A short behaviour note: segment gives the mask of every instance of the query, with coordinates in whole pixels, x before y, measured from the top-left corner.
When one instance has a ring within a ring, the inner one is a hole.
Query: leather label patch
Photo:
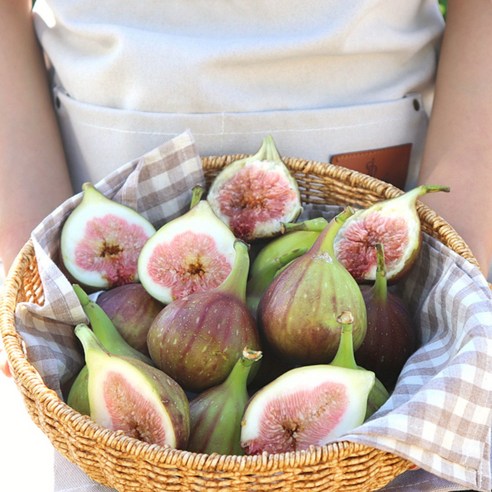
[[[401,189],[404,187],[407,175],[410,159],[412,144],[409,143],[396,146],[339,154],[332,156],[330,162],[371,176],[394,185]]]

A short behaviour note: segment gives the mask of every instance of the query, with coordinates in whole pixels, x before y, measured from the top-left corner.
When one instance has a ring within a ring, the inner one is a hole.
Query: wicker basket
[[[178,450],[166,449],[130,438],[121,433],[103,429],[65,404],[54,391],[47,388],[38,373],[26,357],[21,337],[16,331],[14,320],[15,305],[23,300],[43,304],[43,292],[32,245],[29,241],[20,252],[9,273],[0,310],[1,334],[15,381],[22,395],[31,418],[48,437],[59,452],[99,483],[123,491],[211,491],[215,490],[256,491],[264,490],[273,491],[370,491],[379,489],[400,474],[414,467],[412,463],[392,454],[366,446],[345,441],[300,452],[270,455],[244,456],[205,455]],[[371,177],[335,165],[298,159],[286,158],[285,162],[298,181],[304,203],[367,206],[377,201],[401,195],[401,190]],[[420,203],[417,208],[425,231],[472,263],[477,264],[472,252],[447,222]],[[240,156],[227,156],[204,158],[203,163],[208,184],[224,166]]]

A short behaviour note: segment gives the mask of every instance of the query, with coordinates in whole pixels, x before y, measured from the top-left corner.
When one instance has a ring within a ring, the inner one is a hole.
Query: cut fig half
[[[374,383],[375,374],[371,372],[326,365],[312,365],[293,369],[285,373],[254,394],[247,406],[242,422],[241,445],[249,455],[265,453],[280,453],[305,450],[314,445],[325,445],[364,422],[366,411],[368,395]]]
[[[384,259],[386,266],[386,277],[388,281],[393,281],[401,277],[413,266],[421,247],[421,222],[416,209],[416,202],[419,197],[428,193],[441,191],[450,192],[447,186],[421,185],[395,198],[381,201],[374,204],[367,208],[359,210],[345,222],[338,232],[334,244],[335,254],[337,258],[358,282],[374,281],[376,277],[377,266],[376,245],[381,243],[384,248]]]
[[[74,332],[83,344],[88,371],[88,389],[90,416],[96,423],[111,430],[119,430],[129,436],[148,443],[182,449],[186,447],[189,436],[190,423],[189,416],[189,405],[186,395],[179,385],[163,372],[136,359],[112,355],[105,351],[92,331],[84,324],[78,324]]]
[[[138,257],[143,246],[146,242],[155,232],[153,225],[135,210],[107,198],[90,183],[86,183],[82,186],[83,194],[81,202],[76,206],[67,219],[62,228],[60,249],[63,263],[69,274],[79,283],[89,287],[105,289],[138,281],[137,266]]]
[[[210,188],[207,199],[217,216],[229,226],[237,238],[250,242],[256,239],[270,237],[280,234],[283,224],[296,220],[302,210],[300,195],[297,182],[281,159],[272,137],[268,136],[263,141],[261,148],[254,156],[236,161],[225,167],[214,180]]]
[[[187,213],[165,224],[148,240],[142,249],[138,262],[138,272],[141,283],[150,295],[165,304],[197,292],[216,288],[225,280],[231,271],[235,256],[234,243],[236,239],[230,229],[215,215],[207,201],[199,200]]]

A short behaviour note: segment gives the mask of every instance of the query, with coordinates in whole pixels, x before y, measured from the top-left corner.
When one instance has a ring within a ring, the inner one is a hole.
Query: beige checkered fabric
[[[492,421],[492,296],[485,279],[478,269],[432,238],[424,236],[421,254],[410,274],[401,284],[403,296],[410,304],[422,342],[421,347],[409,359],[389,400],[371,419],[343,438],[377,447],[408,458],[423,470],[467,488],[483,491],[491,490],[490,433]],[[55,264],[58,256],[60,226],[81,197],[77,195],[62,205],[43,221],[33,234],[34,242],[45,294],[45,305],[19,304],[17,311],[18,328],[26,343],[29,359],[42,375],[47,385],[60,393],[82,365],[82,358],[73,336],[73,325],[86,319],[68,281]],[[186,132],[139,159],[122,167],[96,186],[106,194],[136,209],[158,226],[185,211],[189,203],[191,187],[204,181],[200,158],[196,155],[192,135]],[[328,219],[340,210],[336,207],[306,206],[304,218],[324,214]]]

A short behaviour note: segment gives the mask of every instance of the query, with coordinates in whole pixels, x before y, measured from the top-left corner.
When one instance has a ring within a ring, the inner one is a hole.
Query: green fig
[[[236,237],[248,242],[261,238],[272,237],[280,233],[283,222],[291,222],[297,219],[302,210],[300,195],[297,182],[281,159],[272,137],[268,136],[263,139],[261,147],[255,155],[235,161],[224,168],[215,178],[208,193],[207,200],[218,217],[230,227]]]
[[[252,365],[261,359],[262,355],[261,351],[255,351],[244,349],[241,356],[224,382],[201,393],[190,402],[191,429],[188,450],[200,453],[217,453],[227,455],[240,455],[244,453],[240,444],[241,420],[249,397],[247,389],[247,383]]]
[[[136,211],[106,197],[89,182],[82,185],[83,194],[82,199],[70,214],[63,226],[61,233],[60,246],[62,261],[69,275],[79,283],[88,287],[103,289],[138,281],[137,262],[141,249],[148,239],[155,233],[155,229],[151,223]]]
[[[417,258],[421,243],[421,223],[416,206],[417,199],[424,194],[441,191],[448,192],[450,188],[443,186],[421,185],[395,198],[381,201],[374,204],[367,208],[358,210],[343,225],[337,233],[334,243],[334,250],[337,258],[358,282],[374,281],[376,277],[377,261],[375,247],[377,243],[383,244],[385,252],[386,268],[386,274],[388,281],[396,280],[409,271]]]
[[[359,286],[350,274],[335,257],[333,249],[333,240],[340,227],[353,213],[352,209],[346,208],[327,225],[308,252],[296,259],[278,274],[266,290],[258,306],[258,323],[269,345],[283,358],[301,365],[321,363],[331,360],[337,351],[340,335],[337,317],[341,311],[350,310],[354,315],[354,346],[358,349],[366,333],[366,309]]]
[[[189,404],[186,395],[180,386],[163,372],[136,359],[113,355],[106,351],[86,324],[78,324],[74,332],[83,345],[88,372],[88,389],[90,404],[90,417],[98,424],[111,430],[119,430],[127,435],[149,443],[181,449],[186,449],[190,430]]]

